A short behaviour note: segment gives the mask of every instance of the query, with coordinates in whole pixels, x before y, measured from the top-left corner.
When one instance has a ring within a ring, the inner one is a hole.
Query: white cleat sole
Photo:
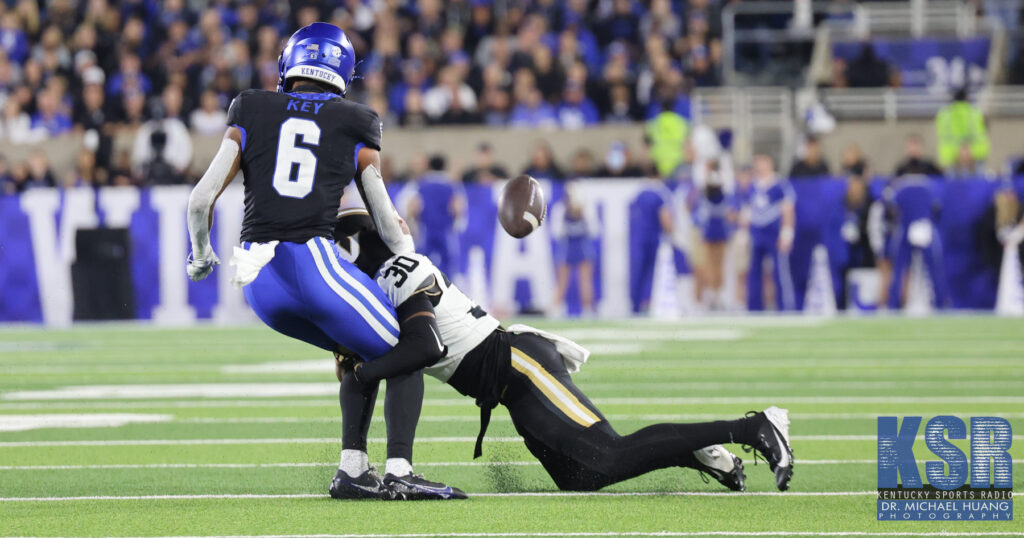
[[[790,421],[788,417],[788,410],[779,408],[774,405],[764,410],[765,416],[772,425],[774,429],[777,440],[781,442],[784,449],[780,459],[776,464],[775,471],[777,486],[779,490],[786,490],[793,473],[794,462],[790,443],[789,430]]]

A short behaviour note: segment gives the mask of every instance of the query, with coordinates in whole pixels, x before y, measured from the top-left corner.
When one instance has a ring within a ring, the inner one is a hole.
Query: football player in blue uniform
[[[399,325],[395,307],[370,278],[336,254],[331,239],[343,189],[355,176],[358,189],[388,247],[395,252],[412,252],[412,242],[404,233],[380,175],[381,121],[370,107],[343,99],[354,74],[355,56],[350,40],[338,27],[324,23],[314,23],[293,33],[280,57],[278,91],[246,90],[234,99],[228,113],[228,127],[216,156],[192,193],[187,216],[193,250],[186,271],[193,281],[205,278],[219,261],[210,244],[212,212],[216,199],[240,169],[244,177],[245,209],[240,248],[236,247],[230,264],[238,266],[234,284],[244,287],[244,297],[261,320],[276,331],[340,355],[356,355],[367,360],[387,354],[399,341]],[[422,373],[415,371],[389,380],[384,411],[388,429],[388,469],[383,479],[367,465],[364,419],[372,413],[377,388],[342,382],[343,448],[340,467],[329,491],[335,498],[464,498],[460,491],[412,475],[412,442],[422,403],[423,387]],[[408,330],[433,331],[428,318],[422,318]]]

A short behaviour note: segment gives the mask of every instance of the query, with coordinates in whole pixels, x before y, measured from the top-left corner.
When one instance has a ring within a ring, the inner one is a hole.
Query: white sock
[[[404,458],[388,458],[386,461],[386,466],[385,470],[386,474],[391,474],[399,477],[411,475],[413,471],[411,463]]]
[[[357,477],[369,469],[367,453],[363,451],[350,449],[341,450],[340,464],[339,468],[352,478]]]

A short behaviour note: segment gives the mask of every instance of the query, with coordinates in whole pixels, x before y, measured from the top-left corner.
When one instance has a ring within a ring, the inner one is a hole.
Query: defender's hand
[[[207,277],[212,271],[215,265],[219,265],[220,261],[216,254],[210,249],[208,255],[201,258],[190,257],[187,264],[186,270],[189,277],[192,281],[200,281]]]
[[[350,355],[345,355],[335,352],[335,357],[336,375],[339,381],[342,381],[345,375],[353,372],[361,362],[360,358]]]

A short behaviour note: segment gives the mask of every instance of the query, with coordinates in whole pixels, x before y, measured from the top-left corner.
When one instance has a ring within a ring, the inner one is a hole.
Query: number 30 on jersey
[[[321,128],[313,120],[298,118],[290,118],[281,124],[279,135],[276,161],[272,183],[275,190],[282,196],[302,199],[312,192],[317,163],[317,157],[310,148],[297,146],[301,137],[301,142],[306,145],[319,146]]]

